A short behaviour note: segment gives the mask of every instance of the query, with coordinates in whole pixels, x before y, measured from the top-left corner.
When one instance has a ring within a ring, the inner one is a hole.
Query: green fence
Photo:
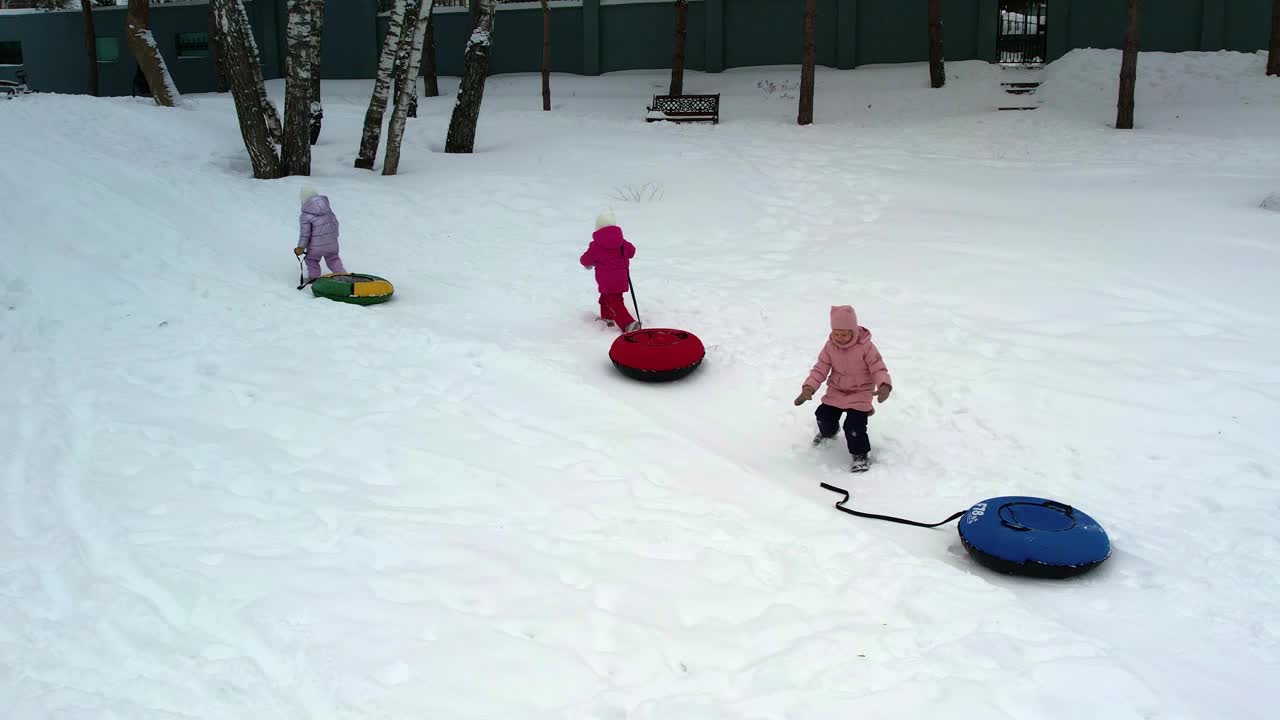
[[[552,71],[588,75],[627,70],[670,68],[675,13],[673,0],[551,0]],[[798,64],[800,59],[803,0],[689,0],[686,67],[715,73],[733,67]],[[871,64],[926,61],[926,0],[817,0],[817,62],[844,69]],[[1144,7],[1141,48],[1159,51],[1214,50],[1255,51],[1267,47],[1271,0],[1149,0]],[[56,12],[0,13],[0,42],[21,43],[22,63],[0,66],[0,78],[11,79],[23,69],[37,90],[76,93],[86,90],[87,72],[79,10]],[[386,21],[377,0],[327,0],[321,74],[326,78],[368,78],[374,74]],[[1125,0],[1047,0],[1049,59],[1056,59],[1075,47],[1118,48],[1123,40]],[[209,29],[206,4],[156,5],[151,14],[154,33],[181,92],[208,92],[214,88],[212,61],[207,57],[178,56],[176,39],[180,33],[200,33]],[[498,12],[491,71],[496,74],[539,71],[542,52],[542,15],[539,2],[503,1]],[[999,0],[943,0],[946,59],[995,61]],[[103,95],[128,95],[135,64],[124,43],[124,8],[95,10],[96,29],[108,56],[114,38],[119,57],[99,63]],[[267,79],[282,77],[285,42],[285,0],[246,0]],[[437,67],[441,75],[459,75],[471,20],[466,8],[440,7],[435,12]]]
[[[1231,50],[1249,52],[1267,49],[1272,0],[1157,0],[1144,3],[1140,31],[1140,50],[1167,52]],[[1125,0],[1049,0],[1048,42],[1050,60],[1055,60],[1072,49],[1087,47],[1117,49],[1122,47],[1127,4]]]

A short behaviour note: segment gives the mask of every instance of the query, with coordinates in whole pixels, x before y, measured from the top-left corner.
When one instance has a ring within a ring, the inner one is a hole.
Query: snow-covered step
[[[1040,102],[1036,95],[1041,83],[1041,72],[1038,68],[1014,67],[1002,68],[1000,76],[1001,88],[1007,97],[1002,104],[998,105],[998,110],[1034,110],[1040,106]]]
[[[998,106],[998,110],[1033,110],[1039,107],[1041,102],[1036,96],[1037,83],[1030,87],[1005,88],[1007,96],[1002,104]]]
[[[1040,87],[1040,82],[1002,82],[1002,86],[1006,93],[1017,95],[1028,94],[1032,94]]]

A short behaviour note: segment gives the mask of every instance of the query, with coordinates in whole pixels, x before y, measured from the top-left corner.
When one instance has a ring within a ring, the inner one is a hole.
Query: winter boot
[[[867,454],[863,453],[864,454],[854,454],[852,457],[852,461],[850,471],[855,473],[866,472],[869,468],[869,459]]]
[[[822,443],[830,438],[819,433],[813,437],[812,444],[815,447],[820,446]]]

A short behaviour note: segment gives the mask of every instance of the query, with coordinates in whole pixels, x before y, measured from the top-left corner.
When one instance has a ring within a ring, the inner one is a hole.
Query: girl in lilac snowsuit
[[[302,206],[299,220],[300,228],[298,244],[295,250],[295,255],[305,255],[308,280],[313,280],[321,276],[320,259],[324,259],[330,273],[342,274],[346,272],[339,255],[339,223],[329,204],[328,198],[323,195],[318,195],[314,189],[307,187],[300,192]]]

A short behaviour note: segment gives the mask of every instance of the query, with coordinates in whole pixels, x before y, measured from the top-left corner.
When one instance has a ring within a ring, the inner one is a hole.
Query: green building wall
[[[0,40],[17,40],[22,42],[23,67],[0,66],[0,79],[14,79],[18,70],[24,70],[32,87],[41,92],[86,93],[89,74],[84,50],[82,17],[79,9],[71,11],[0,14]],[[208,8],[206,4],[158,5],[152,9],[151,22],[153,35],[179,90],[188,93],[209,92],[215,90],[213,62],[209,57],[177,57],[176,36],[181,32],[208,32]],[[120,55],[115,62],[98,62],[100,94],[107,96],[130,95],[136,64],[126,44],[126,9],[121,8],[100,8],[93,13],[96,37],[115,39]],[[280,67],[276,43],[266,41],[275,36],[276,18],[272,0],[244,0],[268,77],[278,76]]]

